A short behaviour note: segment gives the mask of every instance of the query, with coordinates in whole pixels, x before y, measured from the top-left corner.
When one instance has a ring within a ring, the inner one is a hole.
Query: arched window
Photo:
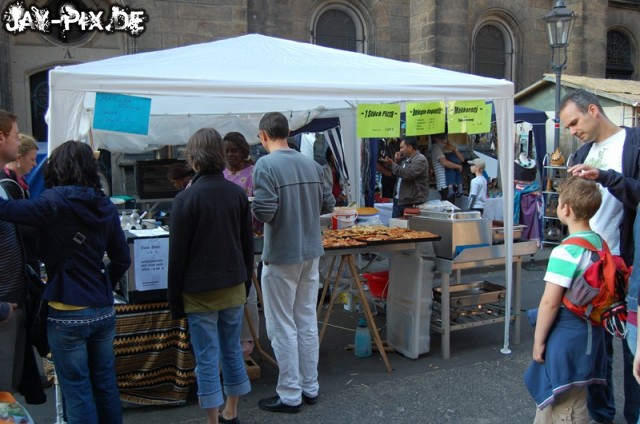
[[[31,112],[31,124],[32,122],[31,134],[39,141],[47,141],[48,137],[48,127],[45,121],[45,115],[49,105],[48,100],[49,90],[48,77],[49,69],[47,69],[34,74],[29,77]]]
[[[628,37],[620,31],[612,30],[607,32],[607,55],[606,78],[621,79],[631,79],[634,72],[634,54],[633,49]]]
[[[312,32],[312,42],[317,45],[356,52],[365,52],[364,28],[361,17],[352,8],[339,4],[333,4],[328,8],[321,11],[317,16],[313,25]]]
[[[491,20],[485,22],[478,26],[474,34],[473,49],[472,73],[477,75],[502,79],[502,78],[513,81],[514,73],[514,47],[513,36],[506,25],[501,22]]]

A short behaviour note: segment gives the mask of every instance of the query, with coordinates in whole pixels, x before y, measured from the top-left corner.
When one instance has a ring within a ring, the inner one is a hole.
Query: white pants
[[[279,368],[279,375],[276,391],[283,403],[291,406],[300,405],[302,393],[311,397],[317,396],[319,388],[317,370],[319,354],[319,345],[316,307],[319,283],[318,258],[301,263],[278,265],[264,263],[262,274],[262,286],[264,301],[264,310],[267,334],[270,340]]]

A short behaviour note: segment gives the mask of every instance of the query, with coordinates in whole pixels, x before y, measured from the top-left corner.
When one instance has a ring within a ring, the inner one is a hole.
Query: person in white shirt
[[[613,123],[605,114],[597,96],[584,90],[577,90],[568,94],[562,99],[559,110],[559,117],[564,127],[584,144],[576,152],[574,156],[575,165],[567,169],[567,174],[593,180],[599,184],[602,195],[602,205],[589,222],[591,228],[605,239],[613,254],[622,256],[628,266],[632,264],[634,256],[633,227],[637,206],[640,200],[640,128],[622,128]],[[596,422],[613,422],[615,414],[615,406],[612,387],[612,356],[613,350],[611,336],[606,338],[609,373],[607,377],[607,386],[589,388],[588,406],[591,418]],[[632,373],[633,356],[627,342],[623,339],[624,412],[625,421],[637,423],[640,413],[640,386],[636,383]],[[636,314],[630,308],[629,315]],[[627,319],[631,322],[632,316]]]
[[[487,181],[483,174],[483,172],[486,166],[485,162],[481,159],[477,158],[469,162],[471,169],[475,176],[471,181],[469,197],[470,197],[469,210],[478,211],[482,214],[484,210],[486,197],[487,197]]]

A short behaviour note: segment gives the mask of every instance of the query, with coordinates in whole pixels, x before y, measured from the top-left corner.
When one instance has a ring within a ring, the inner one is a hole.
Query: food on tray
[[[374,215],[378,213],[379,212],[377,208],[371,207],[361,207],[356,209],[359,216],[365,216]]]
[[[351,247],[366,246],[366,243],[364,242],[348,238],[338,238],[328,237],[323,239],[323,248],[327,249],[336,248],[347,247]]]
[[[327,243],[331,243],[332,248],[336,244],[340,242],[336,241],[326,241],[329,240],[351,240],[361,242],[361,244],[340,245],[339,247],[361,246],[367,243],[376,242],[407,240],[432,239],[439,236],[426,231],[417,231],[399,227],[390,228],[382,225],[373,225],[371,226],[358,226],[335,230],[328,230],[323,233],[323,242],[327,248]]]

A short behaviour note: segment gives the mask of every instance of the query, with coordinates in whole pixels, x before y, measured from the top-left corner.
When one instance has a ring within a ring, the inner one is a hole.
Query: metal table
[[[436,271],[441,273],[442,277],[440,317],[441,321],[439,325],[433,314],[431,328],[442,335],[442,355],[444,359],[450,359],[450,337],[452,331],[500,322],[504,322],[506,316],[492,316],[466,323],[452,323],[450,313],[450,274],[456,270],[456,284],[460,284],[461,271],[466,269],[505,264],[505,246],[502,244],[483,247],[465,249],[453,259],[434,257]],[[535,241],[513,243],[513,264],[515,268],[513,286],[514,298],[512,319],[515,320],[514,344],[518,344],[520,340],[520,325],[521,317],[520,313],[521,299],[521,272],[522,256],[536,254],[537,248]]]

